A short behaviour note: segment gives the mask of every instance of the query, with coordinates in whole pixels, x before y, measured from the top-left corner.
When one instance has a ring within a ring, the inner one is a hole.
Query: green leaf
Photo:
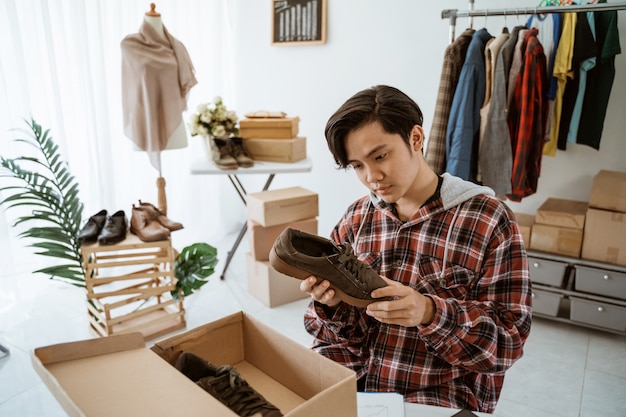
[[[182,292],[183,296],[188,296],[200,288],[208,282],[206,278],[215,272],[215,267],[218,261],[216,248],[206,243],[195,243],[184,248],[174,261],[174,265],[175,275],[177,279],[176,289],[170,293],[175,299],[179,299],[179,293]]]

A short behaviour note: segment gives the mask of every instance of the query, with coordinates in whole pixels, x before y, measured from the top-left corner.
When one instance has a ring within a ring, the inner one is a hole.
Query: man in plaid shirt
[[[330,236],[336,243],[350,243],[359,258],[376,269],[389,285],[371,292],[372,297],[385,299],[361,308],[342,303],[326,280],[316,285],[315,276],[302,281],[301,289],[313,297],[304,319],[307,331],[314,336],[313,348],[321,354],[356,371],[359,391],[398,392],[409,402],[488,412],[494,412],[502,387],[505,373],[521,355],[531,327],[531,286],[525,248],[513,214],[507,206],[495,197],[493,191],[445,173],[439,176],[427,165],[422,153],[424,136],[422,114],[416,103],[394,87],[377,86],[355,94],[331,116],[326,127],[327,142],[337,164],[353,171],[371,193],[350,205]]]

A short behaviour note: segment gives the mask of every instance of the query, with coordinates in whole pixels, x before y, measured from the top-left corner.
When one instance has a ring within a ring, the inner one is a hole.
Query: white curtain
[[[85,205],[84,220],[104,207],[109,213],[123,209],[130,218],[132,204],[139,199],[157,204],[156,180],[159,174],[150,164],[146,154],[133,148],[131,140],[124,135],[121,102],[121,61],[120,42],[126,35],[137,32],[151,2],[128,0],[1,0],[0,5],[0,154],[11,158],[23,149],[10,140],[18,136],[12,129],[27,127],[24,121],[32,118],[50,130],[80,187],[80,197]],[[186,46],[194,66],[198,83],[190,92],[187,111],[183,116],[185,121],[198,104],[220,94],[229,108],[237,109],[230,99],[233,94],[231,45],[232,15],[228,0],[164,0],[156,2],[156,9],[169,32]],[[169,217],[184,224],[186,228],[173,234],[173,244],[179,249],[193,241],[206,241],[236,229],[240,223],[229,224],[240,216],[241,204],[222,178],[189,175],[189,166],[194,158],[204,156],[200,138],[188,137],[188,148],[162,152],[162,174],[165,179]],[[9,273],[23,263],[26,268],[33,268],[33,250],[15,236],[20,232],[11,226],[18,212],[4,209],[0,211],[0,270]],[[236,204],[236,209],[224,210]]]

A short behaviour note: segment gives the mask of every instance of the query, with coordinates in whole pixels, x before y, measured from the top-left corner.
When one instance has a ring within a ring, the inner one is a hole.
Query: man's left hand
[[[376,289],[370,294],[374,298],[389,298],[389,300],[379,301],[374,302],[368,305],[367,310],[367,314],[384,323],[401,325],[407,327],[411,327],[419,325],[426,325],[433,321],[435,313],[435,305],[433,300],[429,297],[423,295],[414,289],[392,280],[382,277],[387,282],[388,286]]]

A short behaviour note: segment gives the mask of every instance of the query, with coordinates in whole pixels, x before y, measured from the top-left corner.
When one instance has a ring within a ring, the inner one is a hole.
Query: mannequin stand
[[[165,179],[159,175],[156,182],[158,193],[158,201],[157,206],[159,210],[163,215],[167,215],[167,201],[165,189],[166,183]]]

